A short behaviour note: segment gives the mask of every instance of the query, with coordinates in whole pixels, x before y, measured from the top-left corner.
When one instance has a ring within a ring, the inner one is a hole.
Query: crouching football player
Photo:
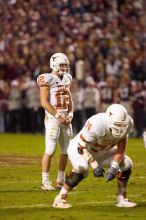
[[[106,113],[99,113],[95,115],[88,119],[83,128],[74,138],[70,143],[68,149],[68,155],[72,165],[73,169],[71,173],[67,178],[60,192],[56,197],[53,203],[53,208],[68,208],[72,206],[66,200],[68,192],[78,185],[80,181],[84,179],[88,175],[88,171],[89,165],[93,168],[93,172],[95,177],[100,177],[104,176],[104,167],[107,166],[109,167],[105,175],[107,181],[112,181],[116,176],[118,188],[116,202],[116,207],[135,207],[137,204],[128,200],[126,193],[126,189],[128,180],[131,174],[132,162],[130,158],[125,154],[128,136],[128,134],[133,126],[133,122],[132,118],[128,115],[127,111],[122,105],[116,104],[111,104],[107,109]]]

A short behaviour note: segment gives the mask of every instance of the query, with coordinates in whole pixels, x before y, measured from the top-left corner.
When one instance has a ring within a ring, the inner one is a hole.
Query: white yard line
[[[7,184],[5,183],[10,184],[18,184],[21,183],[19,184],[28,183],[41,183],[41,179],[40,181],[35,180],[37,181],[33,180],[35,181],[28,181],[30,180],[26,181],[22,181],[18,180],[20,181],[12,181],[8,182],[4,181],[6,182],[1,181],[1,184],[4,184],[2,183]],[[146,176],[139,176],[137,177],[132,177],[129,179],[146,179]]]
[[[19,206],[15,205],[11,206],[6,206],[0,207],[0,210],[5,209],[17,209],[30,208],[35,208],[36,207],[41,208],[50,207],[48,205],[44,204],[36,204],[34,205],[23,205],[21,206],[17,205]]]
[[[21,183],[19,184],[28,183],[41,183],[41,179],[40,181],[34,181],[36,180],[32,181],[28,180],[29,181],[22,181],[18,180],[20,181],[9,181],[11,182],[6,181],[8,182],[4,181],[6,182],[1,181],[1,183],[3,183],[7,184],[5,183],[10,184],[17,184]]]
[[[33,208],[48,208],[52,207],[52,205],[46,204],[35,204],[33,205],[21,205],[23,206],[19,205],[21,206],[17,205],[11,206],[6,206],[0,207],[0,210],[11,209],[18,209]],[[111,200],[107,201],[97,201],[85,202],[77,203],[73,204],[73,206],[82,205],[95,205],[98,204],[96,205],[105,204],[107,205],[108,204],[113,204],[114,206],[114,201],[110,201]],[[141,202],[145,203],[146,201],[146,200],[142,200]]]
[[[48,207],[48,208],[52,207],[52,205],[46,204],[36,204],[34,205],[26,205],[18,206],[20,205],[16,206],[18,205],[10,206],[6,206],[0,207],[0,210],[7,209],[17,209],[32,208],[44,208]],[[75,203],[75,207],[77,205],[87,205],[102,204],[106,204],[110,203],[111,204],[115,202],[113,201],[107,201],[101,202],[103,201],[99,202],[101,201],[94,201],[92,202],[87,202]]]

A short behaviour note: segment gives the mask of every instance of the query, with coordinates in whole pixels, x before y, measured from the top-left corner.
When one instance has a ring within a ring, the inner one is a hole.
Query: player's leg
[[[69,176],[67,177],[63,186],[60,191],[59,195],[57,195],[53,203],[53,207],[58,208],[67,208],[71,207],[71,205],[67,203],[66,199],[67,197],[68,192],[70,191],[80,183],[88,174],[88,164],[82,156],[82,155],[79,154],[77,150],[77,144],[76,140],[72,140],[69,145],[68,150],[68,155],[71,163],[73,167],[73,169]]]
[[[120,165],[120,167],[119,171],[117,175],[117,181],[118,189],[116,201],[116,206],[119,207],[134,207],[138,204],[129,201],[127,197],[127,183],[131,174],[131,169],[133,165],[131,159],[127,156],[125,155],[124,159]],[[105,155],[103,155],[101,163],[101,167],[110,166],[111,162],[113,159],[116,148],[112,148],[114,149],[110,149]],[[100,159],[101,161],[101,158]]]
[[[46,131],[45,136],[45,141],[46,147],[45,152],[42,159],[42,189],[45,190],[53,190],[56,188],[52,187],[52,186],[50,182],[49,177],[51,165],[51,160],[53,155],[55,151],[57,141],[59,134],[59,127],[58,123],[56,119],[47,119],[45,122],[45,127]]]
[[[60,152],[61,150],[60,155],[58,169],[58,174],[56,183],[56,187],[57,189],[61,189],[62,186],[64,182],[65,178],[65,173],[68,157],[67,153],[67,149],[69,144],[69,142],[71,138],[71,125],[67,126],[62,126],[61,125],[59,138]]]
[[[116,206],[119,207],[134,207],[138,205],[134,202],[129,201],[127,197],[127,184],[131,174],[131,169],[133,165],[131,159],[127,156],[125,156],[123,161],[120,165],[120,169],[117,175],[117,179],[118,191],[116,201]]]
[[[58,173],[56,183],[56,189],[61,189],[63,185],[65,178],[65,173],[67,162],[68,156],[69,155],[60,153],[59,163],[58,168]]]

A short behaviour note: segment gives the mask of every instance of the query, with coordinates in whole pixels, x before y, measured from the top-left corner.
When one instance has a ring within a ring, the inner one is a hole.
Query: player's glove
[[[99,165],[97,168],[93,169],[94,178],[95,177],[103,177],[104,175],[105,170],[101,167]]]
[[[116,176],[117,172],[117,169],[113,167],[110,167],[107,172],[106,175],[106,180],[109,181],[113,180]]]

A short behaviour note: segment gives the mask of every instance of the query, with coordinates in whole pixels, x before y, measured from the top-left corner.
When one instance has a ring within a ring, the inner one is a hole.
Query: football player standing
[[[69,61],[66,55],[62,53],[55,53],[50,59],[50,67],[53,71],[50,73],[45,73],[38,76],[37,81],[40,88],[40,99],[42,107],[45,109],[45,146],[46,144],[45,152],[42,159],[42,184],[41,188],[44,190],[53,190],[55,189],[51,184],[49,176],[51,164],[51,160],[56,148],[57,140],[59,143],[61,152],[59,161],[58,174],[56,184],[56,188],[61,188],[64,181],[64,178],[67,161],[67,149],[72,133],[72,128],[71,123],[73,116],[73,108],[71,95],[70,90],[70,86],[72,81],[72,77],[70,73]]]

